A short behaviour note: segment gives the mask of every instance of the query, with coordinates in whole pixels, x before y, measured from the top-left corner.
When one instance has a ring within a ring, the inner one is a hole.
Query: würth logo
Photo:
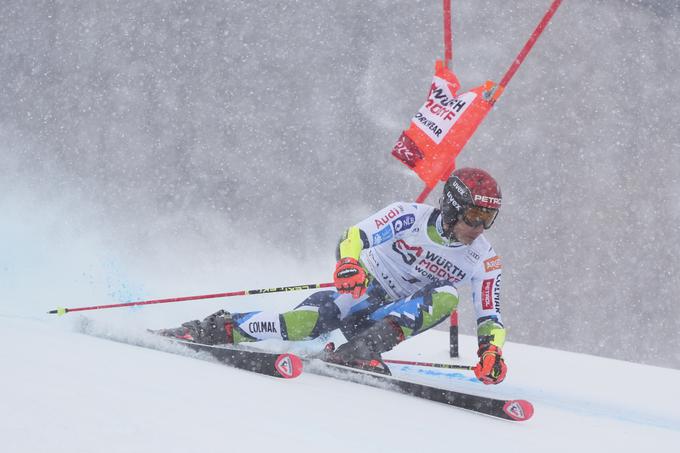
[[[422,254],[422,248],[417,246],[409,246],[406,242],[402,240],[398,240],[393,243],[392,248],[394,251],[401,255],[402,258],[405,263],[410,265],[414,263],[418,257]]]

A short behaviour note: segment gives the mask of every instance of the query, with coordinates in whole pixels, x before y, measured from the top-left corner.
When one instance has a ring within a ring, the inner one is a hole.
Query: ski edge
[[[230,367],[277,378],[290,379],[298,377],[304,371],[304,365],[301,357],[292,353],[278,353],[225,347],[224,345],[210,345],[179,339],[163,338],[167,343],[180,345],[196,352],[204,352],[222,364]]]
[[[531,402],[522,399],[510,400],[499,399],[435,387],[428,385],[373,372],[326,362],[316,359],[305,359],[306,366],[306,372],[382,389],[451,406],[494,418],[514,422],[526,421],[532,418],[534,414],[534,408]]]

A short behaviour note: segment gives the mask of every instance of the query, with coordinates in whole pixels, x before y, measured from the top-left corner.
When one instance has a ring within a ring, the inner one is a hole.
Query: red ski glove
[[[366,291],[367,278],[366,273],[357,260],[350,257],[340,259],[337,263],[334,275],[334,283],[339,293],[346,294],[351,294],[355,298],[361,297]]]
[[[480,362],[473,369],[477,378],[485,384],[497,384],[503,381],[507,372],[507,367],[502,357],[502,353],[501,349],[494,345],[489,344],[481,345],[478,351],[478,355],[480,358]]]

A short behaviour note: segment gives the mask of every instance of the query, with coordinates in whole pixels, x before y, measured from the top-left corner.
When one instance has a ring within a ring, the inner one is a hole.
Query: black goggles
[[[489,229],[493,224],[498,213],[497,209],[472,206],[465,210],[462,216],[462,220],[468,225],[472,227],[476,227],[483,224],[484,229]]]
[[[444,206],[442,213],[442,218],[445,223],[453,223],[460,219],[466,224],[471,227],[476,227],[483,224],[484,229],[489,229],[493,224],[498,213],[498,209],[480,207],[478,206],[471,206],[463,210],[463,214],[459,214],[457,210]]]

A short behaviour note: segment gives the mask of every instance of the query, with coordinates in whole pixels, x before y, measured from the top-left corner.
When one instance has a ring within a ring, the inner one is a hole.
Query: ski
[[[213,358],[226,365],[231,367],[278,378],[291,379],[301,375],[303,368],[303,363],[300,357],[291,353],[275,353],[229,348],[223,346],[207,345],[179,339],[164,338],[167,342],[184,346],[194,351],[208,354]]]
[[[398,378],[390,375],[328,362],[313,357],[303,358],[295,354],[265,352],[251,348],[227,347],[223,345],[208,345],[177,338],[162,337],[168,344],[179,344],[199,353],[206,353],[211,357],[228,366],[279,378],[291,379],[300,375],[303,371],[318,375],[365,385],[448,405],[454,407],[497,418],[512,421],[527,421],[533,416],[534,409],[532,404],[527,400],[498,399],[435,387]]]
[[[80,322],[80,331],[85,334],[111,341],[173,354],[177,354],[198,359],[212,359],[230,367],[277,378],[290,379],[295,378],[303,372],[303,363],[300,357],[291,353],[277,353],[251,349],[229,347],[224,345],[211,345],[198,343],[185,339],[172,337],[161,334],[162,331],[147,329],[147,333],[152,336],[132,337],[98,329],[92,321],[84,318]],[[189,350],[198,354],[188,354]]]
[[[404,380],[387,375],[313,359],[314,360],[305,360],[306,365],[306,372],[384,389],[448,405],[482,414],[496,418],[512,421],[526,421],[532,417],[534,410],[533,405],[527,400],[509,400],[497,399],[439,388]]]

